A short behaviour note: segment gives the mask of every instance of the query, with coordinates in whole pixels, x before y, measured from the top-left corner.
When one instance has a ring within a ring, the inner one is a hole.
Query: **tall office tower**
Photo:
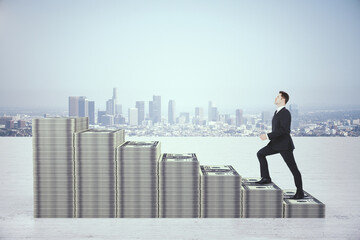
[[[283,191],[274,183],[266,184],[266,186],[255,183],[257,181],[261,178],[243,178],[242,181],[241,191],[242,199],[242,218],[283,218]],[[266,199],[266,201],[263,200]]]
[[[161,147],[160,142],[140,142],[128,141],[117,148],[117,217],[124,218],[158,218],[158,162],[161,155]]]
[[[262,123],[265,124],[271,124],[272,117],[269,111],[263,111],[261,115],[262,119]]]
[[[75,200],[76,212],[75,217],[80,218],[116,218],[116,148],[125,142],[125,135],[124,130],[100,130],[90,129],[74,133],[75,178]]]
[[[39,218],[73,218],[75,213],[74,195],[74,164],[73,151],[74,147],[73,140],[73,136],[75,132],[88,129],[88,117],[82,118],[54,118],[32,119],[33,148],[34,204],[34,217]]]
[[[129,125],[135,126],[138,125],[138,109],[136,108],[129,108],[128,113],[129,122],[128,120]]]
[[[81,96],[80,98],[79,96],[79,117],[88,117],[88,100],[85,96]]]
[[[121,115],[122,113],[122,104],[116,104],[116,115]]]
[[[239,127],[244,124],[243,111],[242,109],[236,109],[236,126]]]
[[[161,122],[161,96],[155,96],[154,94],[153,99],[153,123],[157,123]]]
[[[77,96],[69,96],[69,117],[78,117],[79,115],[79,97]]]
[[[212,121],[212,109],[213,105],[212,101],[209,101],[208,104],[208,122]]]
[[[175,102],[174,100],[170,100],[168,104],[168,123],[172,125],[175,124]]]
[[[159,217],[164,218],[198,218],[200,214],[200,206],[199,202],[200,196],[199,181],[199,162],[195,153],[185,154],[174,154],[164,153],[159,163]]]
[[[211,116],[210,121],[218,121],[219,119],[219,113],[217,107],[211,107],[210,112],[211,110]]]
[[[113,104],[112,106],[113,110],[112,108],[113,115],[120,114],[122,113],[118,113],[117,110],[117,88],[113,88],[112,104]]]
[[[114,104],[113,99],[109,99],[106,103],[106,114],[109,115],[113,115],[114,117],[115,113],[114,108]]]
[[[204,113],[203,108],[199,107],[196,107],[195,110],[195,118],[194,123],[197,125],[202,125],[204,120]]]
[[[88,110],[89,124],[90,124],[94,125],[96,122],[95,107],[95,101],[89,101],[88,104]]]
[[[297,128],[299,128],[300,124],[299,117],[299,109],[297,105],[295,104],[291,104],[289,107],[289,109],[291,113],[292,122],[291,123],[291,127],[292,129]]]
[[[106,115],[106,111],[98,111],[98,115],[97,119],[99,124],[102,124],[102,116]]]
[[[154,116],[153,111],[153,101],[149,101],[149,119],[152,120],[153,120],[153,114]]]
[[[137,101],[136,103],[136,107],[138,110],[138,125],[141,125],[142,123],[145,119],[145,102],[143,101]]]
[[[222,165],[204,166],[200,166],[200,171],[201,207],[201,218],[241,218],[241,193],[240,189],[241,185],[241,177],[231,165]]]

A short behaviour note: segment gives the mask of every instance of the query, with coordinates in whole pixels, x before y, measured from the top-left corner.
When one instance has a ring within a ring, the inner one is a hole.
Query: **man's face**
[[[274,104],[277,105],[284,104],[285,102],[284,103],[284,98],[282,97],[280,93],[276,96]]]

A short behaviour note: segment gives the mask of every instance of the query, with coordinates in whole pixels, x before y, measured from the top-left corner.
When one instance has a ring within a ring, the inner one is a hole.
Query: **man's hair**
[[[289,96],[286,92],[282,91],[279,91],[279,92],[281,95],[285,100],[285,105],[289,100]]]

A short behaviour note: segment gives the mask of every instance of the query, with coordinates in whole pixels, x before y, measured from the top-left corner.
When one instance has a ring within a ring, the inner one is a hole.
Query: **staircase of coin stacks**
[[[88,118],[45,118],[32,120],[33,134],[34,197],[34,217],[39,218],[325,218],[325,205],[306,191],[304,199],[297,200],[289,199],[294,194],[294,190],[282,190],[274,183],[263,185],[256,184],[257,178],[242,178],[232,166],[226,165],[205,166],[200,165],[195,153],[183,154],[161,154],[161,145],[159,141],[145,142],[129,141],[125,142],[124,130],[100,130],[88,129]]]

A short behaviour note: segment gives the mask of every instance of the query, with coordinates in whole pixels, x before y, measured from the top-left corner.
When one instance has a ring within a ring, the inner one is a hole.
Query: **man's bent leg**
[[[270,147],[269,146],[265,146],[265,147],[261,149],[257,152],[257,156],[260,164],[260,170],[262,179],[263,178],[270,178],[266,156],[271,155],[278,153],[278,152],[274,150]]]
[[[299,171],[293,155],[293,150],[288,150],[290,151],[286,151],[280,152],[280,153],[290,170],[293,175],[296,187],[297,187],[297,190],[303,190],[302,187],[302,179],[300,171]]]

